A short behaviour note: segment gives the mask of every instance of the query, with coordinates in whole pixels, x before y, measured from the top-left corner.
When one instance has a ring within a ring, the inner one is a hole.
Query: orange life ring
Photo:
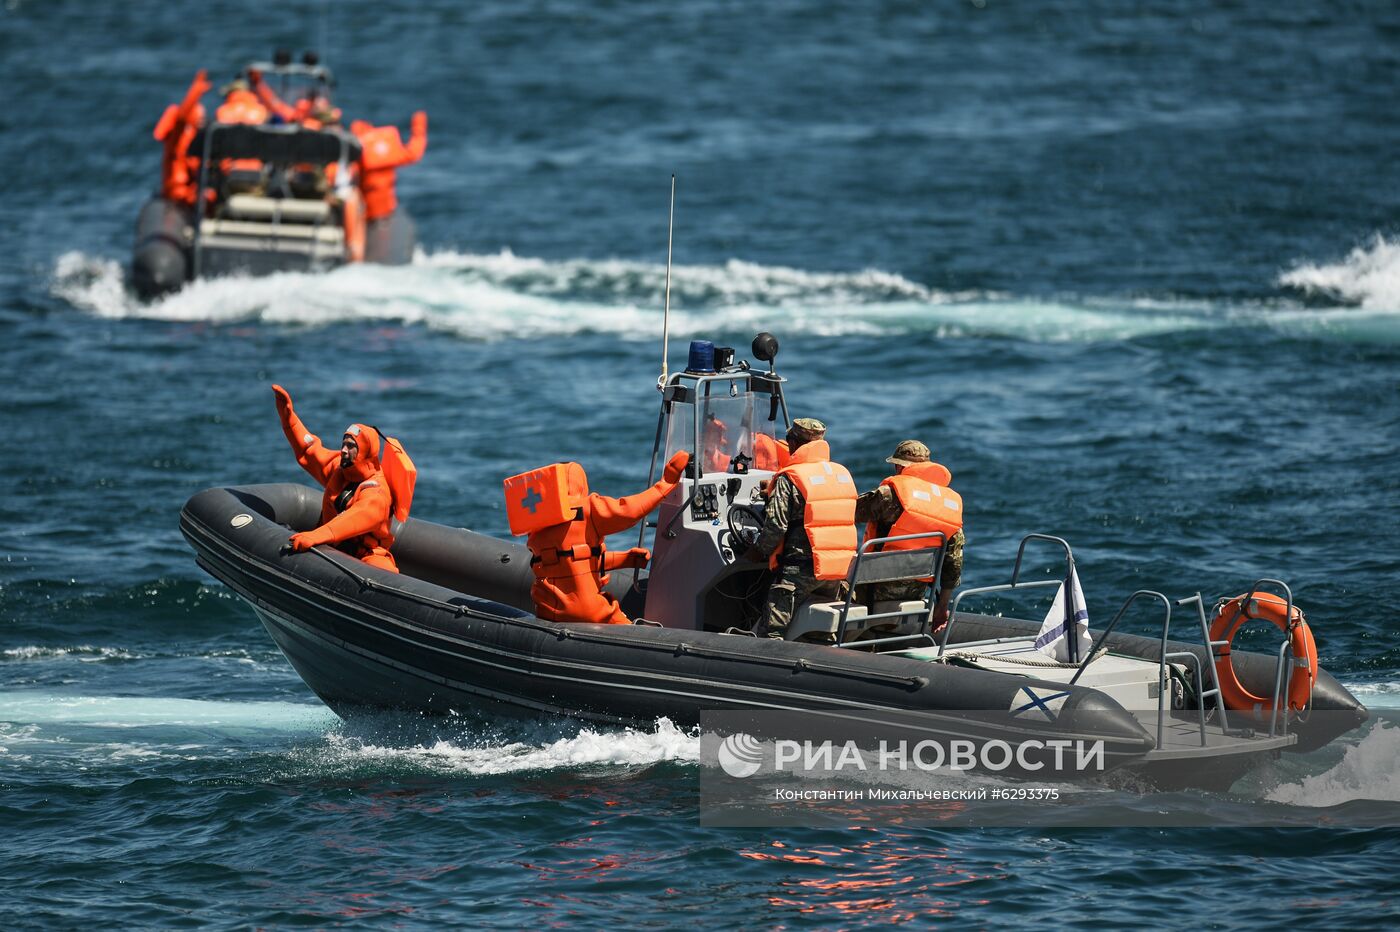
[[[1292,620],[1286,618],[1287,602],[1281,597],[1268,593],[1254,593],[1245,605],[1246,595],[1222,601],[1210,626],[1211,641],[1225,641],[1215,656],[1215,666],[1224,704],[1229,710],[1273,713],[1274,697],[1260,697],[1246,690],[1237,677],[1230,656],[1230,643],[1240,627],[1248,620],[1268,620],[1288,635],[1293,663],[1287,686],[1287,700],[1290,710],[1301,711],[1308,706],[1318,674],[1318,658],[1314,639],[1302,612],[1295,606],[1292,611]]]

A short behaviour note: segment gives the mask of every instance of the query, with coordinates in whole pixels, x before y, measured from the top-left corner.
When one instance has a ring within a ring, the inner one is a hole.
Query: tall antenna
[[[330,57],[329,51],[328,0],[322,0],[319,7],[318,28],[318,49],[321,63],[324,64],[329,61]]]
[[[658,390],[664,390],[668,375],[669,314],[673,232],[674,224],[675,186],[675,175],[671,174],[670,205],[668,223],[668,236],[663,323],[663,354],[661,372],[658,382]]]

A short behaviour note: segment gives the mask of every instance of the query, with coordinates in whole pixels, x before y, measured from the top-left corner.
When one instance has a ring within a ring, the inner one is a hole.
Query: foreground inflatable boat
[[[1366,721],[1366,709],[1324,669],[1311,682],[1307,715],[1230,712],[1227,719],[1215,675],[1217,657],[1204,635],[1196,644],[1167,639],[1173,605],[1195,602],[1203,633],[1206,612],[1196,598],[1173,603],[1159,593],[1138,592],[1126,602],[1161,606],[1166,619],[1161,636],[1153,639],[1113,632],[1117,619],[1097,635],[1092,652],[1074,665],[1050,660],[1034,646],[1041,623],[960,610],[964,598],[1006,593],[1056,582],[1020,580],[1020,554],[1010,584],[963,591],[938,639],[929,635],[931,600],[869,607],[841,603],[809,607],[794,622],[832,643],[756,639],[746,632],[762,604],[769,570],[736,558],[758,514],[759,487],[771,473],[747,467],[746,438],[783,414],[780,377],[737,368],[678,376],[667,386],[652,468],[659,459],[682,447],[699,454],[681,484],[660,507],[649,575],[617,572],[609,583],[634,625],[557,624],[534,617],[530,597],[530,553],[522,545],[413,518],[400,526],[393,549],[401,573],[370,568],[354,558],[324,546],[302,554],[283,551],[290,531],[314,528],[320,513],[320,490],[290,483],[211,489],[198,493],[184,506],[180,525],[201,567],[248,601],[299,675],[329,707],[348,717],[358,708],[409,709],[427,713],[550,714],[611,723],[650,724],[662,716],[684,726],[698,724],[703,710],[808,710],[858,715],[863,721],[908,721],[911,715],[930,733],[1012,742],[1032,736],[1104,742],[1106,767],[1144,774],[1160,786],[1225,787],[1255,764],[1283,752],[1313,750]],[[1230,661],[1243,689],[1262,696],[1282,697],[1286,669],[1294,666],[1279,655],[1235,651]],[[902,575],[864,552],[852,567],[852,580],[925,576],[941,562],[941,546],[887,555],[896,560],[913,560]],[[717,419],[745,430],[705,430]],[[731,449],[712,449],[707,438],[722,436]]]

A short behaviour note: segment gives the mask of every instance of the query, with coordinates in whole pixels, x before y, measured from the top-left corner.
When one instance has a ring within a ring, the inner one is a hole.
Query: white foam
[[[15,691],[0,693],[0,722],[47,725],[60,724],[78,724],[117,728],[156,726],[194,726],[206,729],[228,728],[285,731],[321,730],[338,720],[330,710],[321,705],[271,701],[251,702],[214,701],[152,697],[72,696]]]
[[[1259,304],[1224,306],[1198,300],[1103,298],[1033,300],[986,292],[941,292],[887,271],[821,272],[731,260],[719,265],[677,265],[673,276],[672,331],[677,338],[763,329],[824,336],[930,333],[947,338],[997,336],[1040,342],[1097,342],[1224,327],[1261,327],[1298,336],[1400,343],[1400,247],[1379,238],[1337,266],[1300,266],[1280,278],[1281,284],[1363,306],[1325,309]],[[409,267],[347,266],[326,274],[284,273],[262,277],[201,280],[162,300],[141,302],[125,289],[120,263],[71,251],[56,260],[50,292],[79,309],[105,318],[221,323],[252,321],[311,327],[358,321],[382,321],[421,326],[473,341],[567,336],[584,332],[606,333],[619,340],[653,340],[659,332],[665,265],[614,259],[549,260],[517,256],[507,250],[493,254],[421,251]]]
[[[1296,806],[1315,807],[1330,807],[1357,800],[1376,800],[1400,803],[1400,728],[1379,721],[1356,745],[1348,747],[1340,761],[1323,773],[1303,778],[1299,783],[1282,784],[1265,794],[1271,800]]]
[[[561,336],[597,331],[628,340],[652,340],[658,331],[665,266],[611,259],[552,261],[503,253],[484,255],[443,252],[421,255],[408,267],[350,266],[322,275],[284,273],[260,278],[201,280],[162,300],[143,304],[124,290],[119,264],[71,252],[58,258],[51,292],[80,309],[103,317],[218,323],[253,321],[309,326],[375,319],[423,326],[473,340]],[[1221,324],[1220,315],[1193,305],[1094,302],[1092,306],[1050,301],[1014,300],[998,293],[943,293],[878,268],[851,272],[815,272],[732,260],[716,266],[677,266],[673,278],[672,331],[678,337],[769,329],[826,336],[925,332],[943,336],[1002,335],[1040,341],[1114,340]]]
[[[458,740],[438,740],[433,743],[399,747],[370,743],[358,738],[334,733],[328,736],[329,748],[314,752],[317,767],[355,767],[366,763],[404,765],[433,772],[472,775],[492,775],[531,771],[546,771],[596,765],[635,766],[667,761],[697,761],[700,753],[698,736],[682,731],[667,719],[660,719],[651,731],[628,728],[617,730],[581,729],[577,734],[541,743],[526,740],[476,745]]]
[[[1370,708],[1400,708],[1400,682],[1371,682],[1373,683],[1344,684],[1349,691]]]
[[[68,647],[54,647],[30,645],[7,649],[0,651],[0,655],[8,659],[24,660],[52,659],[75,656],[81,661],[92,662],[113,659],[127,660],[138,659],[142,656],[120,648],[100,647],[89,645],[79,645]]]
[[[1378,233],[1367,243],[1353,249],[1342,261],[1328,264],[1301,263],[1279,277],[1280,284],[1314,295],[1341,300],[1369,310],[1400,311],[1400,242],[1393,242]]]

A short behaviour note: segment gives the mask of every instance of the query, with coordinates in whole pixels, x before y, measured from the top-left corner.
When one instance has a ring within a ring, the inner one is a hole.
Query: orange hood
[[[357,423],[349,426],[343,436],[350,436],[356,441],[357,452],[354,459],[349,467],[342,467],[342,471],[349,480],[357,482],[366,480],[379,470],[380,439],[376,431],[367,425]]]
[[[578,508],[583,506],[589,495],[589,489],[586,473],[582,465],[576,462],[568,462],[567,467],[567,481],[568,503],[569,507]]]

